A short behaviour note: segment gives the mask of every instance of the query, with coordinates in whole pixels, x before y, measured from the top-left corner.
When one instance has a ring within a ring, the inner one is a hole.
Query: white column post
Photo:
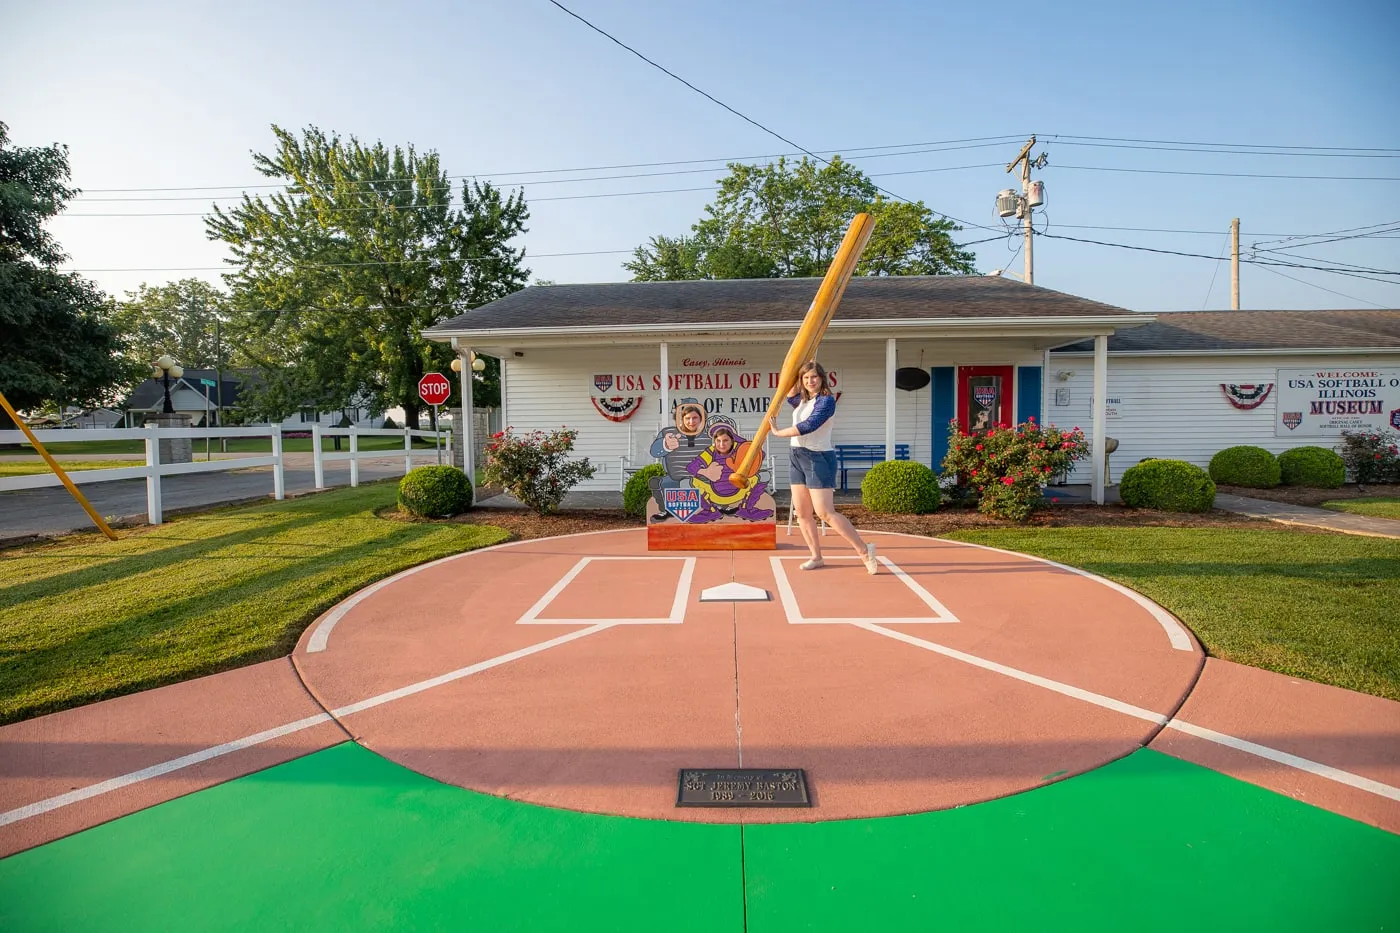
[[[670,423],[669,418],[669,343],[662,341],[660,345],[660,375],[661,383],[660,396],[661,410],[659,416],[659,428],[664,428]]]
[[[351,482],[351,487],[357,487],[359,478],[358,455],[358,439],[357,428],[352,424],[349,429],[350,474]]]
[[[275,500],[283,500],[285,496],[284,458],[282,428],[281,424],[272,425],[271,437],[273,457],[275,461],[273,466],[274,496]]]
[[[1106,432],[1107,335],[1098,335],[1094,339],[1093,413],[1091,445],[1092,455],[1092,493],[1095,504],[1103,505],[1105,500],[1104,451]]]
[[[460,430],[463,447],[463,456],[464,472],[473,488],[475,487],[474,437],[474,376],[471,366],[471,348],[464,348],[458,351],[462,364],[462,370],[460,374],[462,423]]]
[[[897,412],[897,403],[895,377],[897,366],[896,338],[886,338],[885,433],[885,460],[890,461],[895,460],[896,450]]]
[[[322,456],[322,429],[320,423],[316,421],[312,428],[313,459],[314,471],[314,487],[319,490],[325,488],[324,477],[324,466]]]
[[[163,524],[162,506],[158,427],[156,423],[152,422],[146,426],[150,434],[145,439],[147,469],[148,522],[153,525]]]
[[[404,469],[405,475],[412,470],[412,439],[411,430],[406,423],[403,429],[404,435]]]

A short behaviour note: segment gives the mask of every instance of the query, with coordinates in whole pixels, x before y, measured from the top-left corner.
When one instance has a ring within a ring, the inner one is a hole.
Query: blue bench
[[[886,446],[882,444],[837,444],[835,450],[837,455],[840,478],[840,488],[843,493],[848,491],[848,471],[852,469],[867,469],[875,464],[886,461]],[[895,444],[895,460],[909,460],[909,444]]]

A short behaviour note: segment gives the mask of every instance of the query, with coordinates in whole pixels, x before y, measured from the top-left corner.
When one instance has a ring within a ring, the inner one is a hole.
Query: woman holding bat
[[[803,571],[823,567],[820,536],[814,518],[819,517],[838,532],[856,551],[871,576],[879,572],[875,545],[866,543],[846,518],[835,510],[833,501],[837,467],[837,458],[831,438],[837,403],[830,390],[824,368],[814,360],[803,364],[787,400],[793,408],[793,425],[787,428],[778,428],[775,417],[769,420],[773,437],[791,437],[790,483],[792,499],[803,537],[809,548],[812,558],[801,565]]]

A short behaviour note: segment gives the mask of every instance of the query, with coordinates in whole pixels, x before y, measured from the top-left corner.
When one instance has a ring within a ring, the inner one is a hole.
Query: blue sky
[[[839,150],[893,193],[993,230],[966,228],[959,242],[997,235],[993,196],[1013,183],[1003,170],[1031,132],[1047,153],[1048,210],[1036,222],[1046,233],[1221,256],[1230,218],[1242,218],[1242,244],[1400,220],[1400,55],[1400,4],[1383,2],[966,4],[901,2],[642,2],[638,0],[561,0],[565,5],[721,100],[811,151]],[[78,216],[97,214],[198,214],[229,190],[116,192],[99,189],[258,185],[249,153],[271,148],[270,123],[438,150],[449,174],[491,173],[505,188],[524,181],[533,216],[524,240],[533,277],[565,282],[626,280],[622,254],[552,257],[544,254],[632,249],[653,234],[682,235],[701,214],[727,159],[790,152],[791,148],[665,76],[543,0],[490,3],[28,3],[0,0],[10,39],[0,67],[0,113],[16,146],[66,142],[81,197],[51,227],[80,269],[88,274],[111,293],[192,275],[216,281],[223,248],[205,239],[200,216]],[[1036,284],[1144,312],[1229,308],[1229,264],[1048,239],[1036,241]],[[1243,267],[1244,308],[1400,307],[1400,285],[1322,272]],[[1390,149],[1379,158],[1333,158],[1082,146],[1067,136],[1307,147]],[[1298,262],[1400,271],[1400,230],[1389,235],[1300,248]],[[975,246],[980,271],[1022,268],[1019,235]],[[877,158],[871,148],[991,137],[995,145]],[[1121,169],[1392,178],[1396,181],[1278,179],[1137,173]],[[690,165],[522,176],[514,172],[710,159]],[[560,179],[689,169],[691,174],[569,182]],[[546,198],[675,188],[706,190],[565,200]],[[1208,231],[1198,234],[1101,229],[1108,227]]]

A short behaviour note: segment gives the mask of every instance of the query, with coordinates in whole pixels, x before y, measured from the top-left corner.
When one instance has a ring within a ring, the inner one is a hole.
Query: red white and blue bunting
[[[1273,383],[1266,384],[1248,384],[1244,385],[1228,384],[1220,384],[1220,388],[1231,405],[1238,409],[1245,410],[1251,410],[1259,407],[1268,398],[1274,387]]]

